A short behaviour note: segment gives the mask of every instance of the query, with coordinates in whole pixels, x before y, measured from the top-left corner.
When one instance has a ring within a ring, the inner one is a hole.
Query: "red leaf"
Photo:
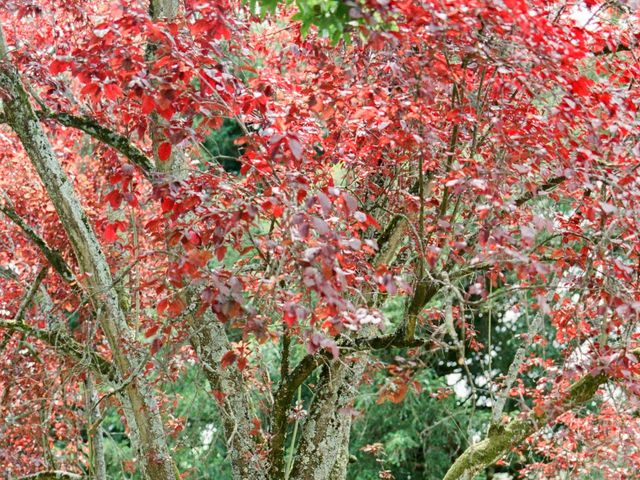
[[[302,156],[303,150],[303,148],[301,144],[298,140],[293,138],[289,138],[288,140],[288,144],[291,151],[296,160],[300,160]]]
[[[225,368],[229,366],[235,362],[237,358],[237,354],[234,351],[230,350],[223,355],[220,361],[222,368]]]
[[[586,96],[590,94],[590,88],[594,83],[593,81],[585,77],[581,77],[578,79],[570,82],[571,90],[573,93],[579,96]]]
[[[146,115],[151,113],[154,111],[155,107],[155,102],[153,98],[149,96],[145,95],[142,98],[142,113]]]
[[[169,316],[174,317],[176,317],[180,315],[184,309],[186,305],[184,303],[180,298],[176,298],[171,302],[170,303],[168,309]]]
[[[175,112],[174,108],[170,106],[170,107],[162,109],[158,108],[158,113],[164,118],[168,121],[172,118]]]
[[[49,66],[49,70],[51,74],[56,75],[63,72],[68,69],[72,65],[70,62],[59,60],[53,60]]]
[[[514,10],[519,12],[523,12],[526,10],[526,6],[522,0],[504,0],[505,6],[511,10]]]
[[[81,94],[85,95],[91,95],[95,97],[99,92],[100,91],[100,87],[96,84],[92,83],[88,83],[80,92]]]
[[[171,156],[172,148],[171,144],[168,142],[163,142],[158,148],[158,157],[161,161],[165,161],[169,160],[170,156]]]
[[[246,357],[240,357],[237,362],[239,371],[243,371],[246,367],[248,362]]]
[[[150,351],[152,355],[156,354],[159,351],[163,344],[161,337],[158,337],[153,340]]]
[[[109,194],[105,196],[105,200],[107,200],[110,204],[112,209],[114,209],[114,210],[119,208],[122,200],[122,196],[118,190],[114,190],[109,193]]]
[[[116,226],[112,224],[108,224],[110,225],[107,225],[104,231],[104,237],[107,242],[114,242],[118,239]]]
[[[231,36],[231,32],[222,22],[218,22],[217,27],[213,36],[214,39],[223,39],[228,40]]]
[[[110,100],[113,101],[117,100],[121,95],[122,97],[122,91],[118,85],[114,83],[110,83],[104,86],[104,92],[105,96]]]
[[[151,327],[145,332],[145,338],[149,338],[156,334],[159,328],[159,325],[155,325]]]
[[[274,205],[272,209],[272,212],[275,218],[283,217],[282,216],[284,212],[284,206],[280,205]]]
[[[283,320],[291,329],[295,323],[297,319],[297,315],[296,317],[295,311],[287,309],[284,314],[283,316]]]
[[[165,213],[170,212],[173,208],[175,203],[174,200],[168,197],[164,197],[161,203],[161,208],[163,213]]]
[[[157,307],[157,311],[159,315],[163,315],[164,313],[167,309],[169,305],[169,303],[167,299],[163,299],[163,300],[159,302]]]
[[[220,405],[224,404],[225,397],[226,397],[224,393],[221,391],[216,389],[212,391],[213,396],[215,397],[217,401]]]
[[[192,249],[188,254],[188,261],[193,265],[201,268],[207,265],[208,262],[212,256],[211,252],[204,250],[200,250]]]
[[[618,181],[618,185],[621,186],[625,186],[635,181],[636,179],[636,177],[632,175],[627,175]]]

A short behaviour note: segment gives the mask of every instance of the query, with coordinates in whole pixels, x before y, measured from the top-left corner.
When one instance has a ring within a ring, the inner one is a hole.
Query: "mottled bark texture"
[[[346,480],[347,476],[347,470],[350,456],[349,451],[351,426],[353,417],[350,414],[342,423],[342,431],[340,434],[342,437],[342,443],[337,452],[336,453],[336,460],[329,476],[329,480]]]
[[[561,414],[591,400],[601,386],[610,379],[607,375],[601,373],[597,375],[587,374],[571,386],[564,400],[558,405],[549,405],[542,416],[534,417],[516,418],[510,421],[506,426],[499,428],[492,428],[486,439],[469,447],[454,463],[447,472],[443,480],[471,479],[485,468],[498,460],[512,449],[517,447],[528,437]]]
[[[221,363],[221,357],[231,349],[222,324],[217,320],[202,316],[193,318],[191,322],[191,336],[192,342],[211,387],[219,398],[218,402],[227,441],[228,454],[231,460],[233,476],[234,480],[261,480],[267,478],[267,467],[255,434],[251,434],[255,427],[254,422],[255,416],[252,410],[249,395],[245,388],[242,375],[235,364],[222,368]]]
[[[90,466],[93,480],[107,480],[106,465],[104,453],[103,434],[101,424],[99,398],[94,379],[92,374],[88,374],[85,383],[85,403],[88,433],[90,457]]]
[[[142,378],[128,378],[136,369],[130,358],[124,352],[123,346],[133,344],[133,333],[128,326],[105,258],[95,234],[92,229],[70,182],[55,154],[25,91],[18,73],[5,56],[0,63],[0,88],[3,92],[3,107],[7,123],[17,135],[43,183],[52,202],[73,248],[79,266],[87,278],[85,286],[94,304],[105,312],[101,319],[101,326],[112,350],[114,362],[120,378],[128,381],[125,391],[132,405],[136,424],[129,427],[138,429],[143,454],[142,465],[148,478],[155,480],[176,480],[177,473],[166,444],[162,420],[152,391]]]
[[[289,478],[291,480],[343,480],[346,476],[346,464],[344,456],[348,456],[348,437],[351,425],[351,407],[357,393],[359,384],[367,362],[366,354],[362,353],[341,359],[324,368],[320,382],[302,431],[293,469]]]
[[[367,350],[333,363],[324,370],[322,379],[311,405],[309,415],[304,425],[293,468],[288,480],[346,480],[349,454],[350,431],[352,422],[351,406],[356,397],[361,379],[369,360],[369,355]],[[379,241],[380,249],[372,263],[376,266],[392,264],[401,246],[406,239],[407,221],[401,217],[395,217],[383,233]],[[406,337],[406,322],[388,340],[383,338],[383,344],[388,341],[389,345],[400,339],[411,344],[413,337]],[[365,342],[371,349],[379,338],[373,331],[361,331],[356,342],[371,338],[372,342]],[[420,298],[422,307],[434,295],[437,289],[431,288]],[[369,305],[375,303],[372,292],[363,292]]]
[[[63,471],[59,471],[45,471],[22,477],[17,480],[88,480],[87,478],[81,475]]]
[[[151,0],[150,5],[150,13],[153,19],[166,19],[170,20],[175,18],[177,16],[180,4],[179,0]]]

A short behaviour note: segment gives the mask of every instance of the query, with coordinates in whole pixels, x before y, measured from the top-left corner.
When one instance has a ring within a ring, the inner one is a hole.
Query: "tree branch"
[[[615,53],[627,51],[631,51],[633,50],[632,46],[627,45],[622,43],[618,43],[620,44],[615,45],[613,49],[608,46],[606,46],[601,50],[597,52],[593,52],[595,56],[603,56]]]
[[[92,118],[87,116],[78,116],[67,113],[46,111],[41,110],[37,112],[39,119],[52,119],[65,126],[78,129],[105,144],[110,146],[126,157],[133,163],[141,168],[145,175],[149,178],[154,169],[151,160],[139,149],[133,145],[127,137],[112,130],[100,124]]]
[[[4,320],[0,319],[0,328],[21,332],[40,340],[48,344],[57,350],[75,360],[80,364],[89,366],[98,374],[112,381],[117,381],[118,376],[112,363],[105,359],[97,353],[85,348],[85,346],[63,332],[58,330],[38,329],[31,326],[23,322],[18,322],[15,320]]]
[[[20,73],[11,62],[1,61],[0,66],[0,88],[3,92],[3,107],[7,122],[18,138],[42,182],[56,210],[74,251],[80,269],[87,274],[85,284],[95,306],[104,309],[99,318],[99,324],[109,344],[118,375],[127,378],[136,368],[140,355],[129,347],[134,345],[137,336],[128,323],[112,278],[108,261],[83,207],[44,130],[24,86]],[[176,480],[179,476],[165,437],[165,428],[152,384],[143,376],[138,376],[126,387],[126,398],[131,407],[129,428],[137,433],[141,466],[144,470],[144,476],[160,480]],[[81,125],[98,135],[100,131],[89,123]],[[52,344],[60,344],[57,332],[53,332]],[[72,341],[67,347],[77,354]],[[26,325],[14,324],[14,326],[24,329]],[[90,357],[94,352],[87,352]]]
[[[145,176],[150,179],[154,170],[154,166],[150,159],[125,136],[100,124],[94,119],[88,116],[80,116],[62,112],[54,112],[47,109],[41,109],[35,112],[37,116],[40,120],[53,120],[64,126],[80,130],[97,140],[113,148],[121,154],[126,157],[134,164],[141,168]],[[0,113],[0,123],[6,123],[6,116]]]
[[[14,320],[17,323],[22,323],[24,316],[36,293],[45,277],[46,277],[47,270],[46,266],[39,271],[39,272],[22,301],[20,305],[17,313]]]
[[[275,395],[271,428],[272,437],[271,440],[271,448],[269,456],[270,464],[270,478],[281,478],[284,474],[284,444],[286,436],[287,424],[289,408],[296,391],[319,365],[329,360],[330,354],[323,350],[320,354],[306,355],[286,378],[282,378]]]
[[[84,480],[88,477],[70,472],[55,470],[57,471],[44,471],[36,473],[21,477],[17,480]]]
[[[0,210],[21,229],[28,239],[36,245],[51,265],[61,276],[68,284],[74,280],[73,273],[58,251],[54,250],[34,231],[32,227],[25,222],[9,204],[6,198],[4,203],[0,205]]]
[[[273,412],[271,449],[270,456],[271,472],[272,478],[277,478],[276,474],[284,467],[283,458],[278,458],[278,452],[282,450],[285,438],[289,407],[297,390],[319,365],[330,362],[332,354],[325,349],[318,353],[306,355],[286,378],[282,379],[275,395]],[[344,338],[344,346],[357,351],[376,350],[394,348],[420,347],[428,344],[431,340],[414,338],[409,340],[405,339],[403,335],[393,333],[388,335],[375,337],[354,339]]]
[[[597,375],[589,374],[584,376],[570,387],[567,395],[558,407],[547,409],[543,415],[536,417],[523,417],[515,418],[505,426],[492,429],[486,439],[467,448],[452,465],[442,480],[457,480],[463,478],[472,478],[476,474],[499,459],[510,450],[518,446],[531,435],[563,413],[579,406],[591,400],[601,386],[612,378],[601,372]],[[631,352],[636,356],[640,355],[640,348]]]

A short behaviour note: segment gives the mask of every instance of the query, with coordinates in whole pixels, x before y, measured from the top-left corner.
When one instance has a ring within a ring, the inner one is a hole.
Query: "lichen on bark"
[[[132,344],[133,334],[126,322],[106,259],[95,234],[68,178],[56,156],[27,95],[18,71],[4,58],[0,63],[0,87],[4,92],[4,111],[7,123],[17,135],[44,185],[70,241],[82,273],[87,273],[85,286],[95,306],[104,308],[100,323],[110,345],[119,378],[129,382],[125,389],[132,406],[136,424],[130,426],[138,429],[146,474],[151,480],[176,480],[177,472],[167,446],[161,416],[152,391],[141,377],[129,378],[136,370],[131,363],[137,360],[130,358],[122,350],[122,344]]]

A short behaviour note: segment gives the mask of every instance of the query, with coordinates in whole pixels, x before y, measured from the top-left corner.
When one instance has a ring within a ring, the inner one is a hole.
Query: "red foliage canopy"
[[[189,315],[212,311],[239,339],[222,359],[223,368],[236,364],[252,382],[263,384],[259,349],[286,336],[312,355],[349,353],[357,336],[442,343],[481,349],[463,312],[471,304],[494,299],[492,291],[522,292],[514,309],[537,311],[546,318],[561,355],[547,363],[548,373],[534,388],[513,387],[512,394],[531,401],[537,416],[559,404],[571,383],[586,373],[608,375],[630,396],[638,392],[638,363],[630,351],[637,345],[640,304],[639,64],[636,49],[640,16],[597,1],[572,4],[545,0],[445,1],[368,1],[355,8],[350,42],[332,45],[316,31],[303,38],[287,7],[273,17],[259,18],[238,2],[187,1],[175,20],[151,19],[143,1],[131,0],[85,2],[9,0],[0,10],[9,56],[22,76],[33,105],[99,239],[136,336],[119,348],[148,354],[143,373],[155,382],[179,374],[181,362],[194,357],[187,343]],[[0,315],[6,328],[0,341],[0,461],[13,476],[39,470],[55,440],[79,438],[76,413],[83,402],[79,387],[86,371],[43,337],[58,322],[76,342],[110,360],[113,352],[100,329],[70,242],[50,199],[15,134],[0,128],[0,206],[34,228],[31,236],[9,216],[0,216]],[[616,464],[610,425],[630,424],[626,443],[638,442],[636,418],[607,407],[589,417],[559,416],[571,433],[556,444],[542,437],[535,447],[564,468],[584,462],[575,445],[597,434],[604,446],[596,451],[611,479],[640,467],[635,449],[624,467]],[[242,149],[240,174],[228,173],[199,147],[202,140],[232,118],[244,132],[235,141]],[[408,298],[404,324],[391,325],[378,309],[386,297],[397,295]],[[82,443],[70,440],[58,455],[59,465],[74,469]],[[30,284],[48,266],[36,301],[25,303]],[[18,334],[10,323],[19,315],[25,326]],[[38,236],[53,252],[51,258],[33,239]],[[524,361],[521,372],[542,359],[533,356]],[[163,370],[167,358],[177,359],[174,371]],[[533,342],[543,342],[545,335],[530,331]],[[179,169],[162,166],[179,160]],[[195,302],[184,293],[196,289]]]

